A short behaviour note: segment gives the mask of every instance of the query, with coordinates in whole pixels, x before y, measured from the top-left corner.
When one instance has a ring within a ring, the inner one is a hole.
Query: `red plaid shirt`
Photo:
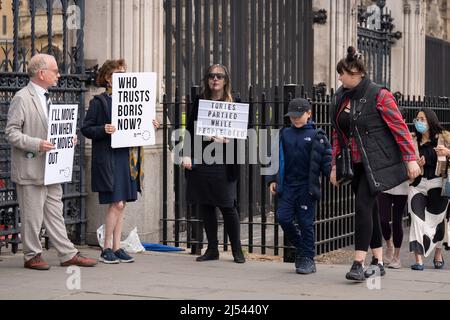
[[[393,96],[392,93],[385,89],[382,89],[377,98],[377,106],[382,118],[387,124],[400,148],[403,158],[405,162],[417,160],[416,157],[411,135],[405,122],[404,121]],[[351,142],[352,159],[354,163],[362,162],[361,155],[354,137],[352,137]],[[340,152],[340,147],[336,131],[334,128],[333,131],[332,137],[333,143],[333,157],[332,164],[334,167],[336,157]],[[342,105],[347,105],[350,99],[346,99]],[[344,140],[347,145],[348,142],[348,138],[344,136]],[[342,106],[338,108],[341,110]],[[337,114],[339,115],[340,111]]]

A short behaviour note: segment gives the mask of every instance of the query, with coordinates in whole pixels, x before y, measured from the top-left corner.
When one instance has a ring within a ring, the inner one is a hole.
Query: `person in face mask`
[[[442,177],[445,176],[447,168],[447,160],[450,155],[450,132],[445,131],[439,121],[435,113],[430,109],[423,109],[418,112],[414,120],[414,127],[413,142],[415,146],[418,163],[422,170],[422,174],[416,178],[410,187],[408,197],[408,209],[411,216],[410,239],[409,245],[410,251],[415,254],[415,262],[411,267],[412,270],[424,270],[423,256],[427,257],[435,248],[433,263],[435,269],[442,269],[445,263],[442,254],[442,244],[448,229],[448,222],[446,215],[449,203],[448,198],[442,196]]]

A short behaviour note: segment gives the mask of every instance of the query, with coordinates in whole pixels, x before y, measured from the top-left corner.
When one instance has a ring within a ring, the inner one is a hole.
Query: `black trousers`
[[[403,218],[405,206],[407,202],[408,196],[406,195],[395,195],[384,193],[380,193],[378,196],[378,202],[381,224],[382,233],[385,240],[389,240],[392,236],[395,249],[396,248],[401,248],[403,237]],[[392,229],[390,223],[392,215]]]
[[[382,236],[379,212],[377,200],[377,194],[373,195],[370,191],[368,182],[363,164],[354,164],[354,177],[352,183],[352,189],[356,196],[355,201],[355,250],[360,251],[368,251],[370,244],[370,248],[382,248]]]
[[[233,251],[241,249],[240,234],[240,222],[238,213],[235,207],[219,207],[220,210],[223,216],[225,230],[229,237],[231,245]],[[208,241],[208,248],[214,249],[218,248],[218,222],[217,217],[214,206],[206,205],[199,205],[199,209],[203,220],[203,223]]]

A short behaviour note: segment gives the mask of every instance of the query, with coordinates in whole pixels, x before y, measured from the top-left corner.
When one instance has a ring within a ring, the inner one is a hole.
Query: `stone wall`
[[[126,59],[129,72],[156,72],[158,76],[157,118],[162,122],[162,116],[161,95],[163,94],[164,40],[163,17],[164,19],[163,1],[147,0],[105,0],[101,1],[86,1],[85,52],[87,67],[97,64],[101,65],[105,60],[122,58]],[[158,242],[161,238],[162,196],[163,185],[162,166],[162,130],[157,130],[157,145],[145,148],[145,189],[137,202],[128,204],[125,213],[125,221],[123,231],[123,238],[136,225],[142,241]],[[107,208],[98,204],[98,193],[92,193],[90,185],[91,173],[91,143],[87,138],[85,159],[86,163],[87,199],[87,240],[91,245],[96,243],[96,230],[104,221],[105,212]],[[86,108],[93,95],[97,94],[102,91],[92,86],[86,94]],[[173,212],[173,187],[169,185],[169,193],[168,210],[169,214]],[[173,166],[169,165],[169,176],[168,181],[173,181],[172,174]]]

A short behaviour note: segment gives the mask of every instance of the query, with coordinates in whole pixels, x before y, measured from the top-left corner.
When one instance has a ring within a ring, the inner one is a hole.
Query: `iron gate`
[[[251,84],[258,93],[263,89],[287,83],[304,83],[307,91],[311,93],[313,80],[313,19],[312,0],[251,0],[247,1],[237,0],[164,0],[165,16],[165,93],[170,101],[174,96],[175,90],[179,90],[179,95],[185,97],[193,85],[199,84],[207,67],[212,64],[220,63],[228,67],[231,72],[234,91],[242,94],[242,98],[247,98],[248,89]]]
[[[165,92],[167,101],[176,101],[167,109],[170,122],[175,125],[168,132],[166,138],[171,136],[172,129],[179,129],[185,121],[186,106],[185,102],[189,100],[191,87],[200,83],[203,74],[208,66],[215,63],[226,65],[231,73],[234,92],[244,99],[248,98],[248,89],[250,85],[254,88],[255,93],[261,94],[265,88],[272,87],[286,83],[305,83],[307,91],[312,90],[313,74],[313,20],[312,1],[280,0],[253,0],[249,1],[231,0],[165,0]],[[175,210],[177,216],[185,216],[188,210],[180,189],[175,192]],[[249,191],[246,177],[249,173],[242,169],[239,193],[242,199]],[[178,166],[174,166],[174,185],[183,189],[183,174]],[[163,215],[167,217],[167,169],[163,172],[165,184],[163,190]],[[243,217],[248,216],[248,207],[243,205],[240,212]],[[273,97],[273,90],[265,92],[268,96]],[[259,185],[255,190],[256,195],[260,193]]]
[[[360,6],[358,10],[358,48],[363,54],[370,79],[378,84],[389,88],[391,83],[391,49],[397,40],[401,39],[402,33],[398,31],[394,33],[394,28],[393,19],[385,6],[385,0],[379,0],[369,7]]]
[[[77,104],[82,105],[84,102],[85,80],[83,36],[84,18],[84,0],[32,0],[24,1],[14,0],[12,1],[0,1],[2,15],[6,16],[6,24],[3,29],[7,31],[0,40],[0,203],[0,248],[6,244],[11,243],[14,254],[20,241],[20,212],[17,201],[15,186],[10,179],[10,147],[5,139],[5,128],[9,104],[15,93],[28,84],[29,79],[26,73],[29,59],[34,55],[41,52],[54,55],[58,63],[61,76],[58,86],[50,89],[52,102],[59,104]],[[78,144],[75,151],[74,165],[72,182],[63,184],[64,216],[69,236],[75,243],[83,244],[85,240],[85,198],[84,165],[83,161],[84,149],[84,137],[78,133]],[[78,119],[84,119],[84,108],[79,108]]]
[[[275,100],[276,90],[266,90],[287,83],[305,83],[305,90],[311,93],[313,84],[313,22],[314,16],[311,0],[300,1],[292,0],[252,0],[248,1],[232,0],[164,0],[165,14],[165,109],[171,125],[165,124],[164,139],[172,149],[173,145],[171,138],[172,131],[184,127],[187,109],[192,96],[191,87],[199,84],[207,67],[212,64],[219,63],[228,67],[231,74],[234,94],[245,100],[250,98],[248,89],[251,85],[254,95],[266,94],[267,99]],[[163,176],[163,219],[168,223],[169,215],[167,203],[169,186],[175,185],[175,219],[189,219],[195,214],[186,204],[184,197],[185,182],[182,170],[177,165],[173,166],[174,181],[168,181],[167,153],[164,149],[163,156],[164,165]],[[264,190],[259,183],[253,185],[248,178],[256,175],[257,167],[244,167],[241,171],[238,189],[241,219],[252,218],[255,210],[249,204],[260,206],[260,197]],[[186,229],[186,222],[175,223],[175,235]],[[168,224],[163,223],[163,238],[167,240]],[[254,198],[256,202],[248,202],[249,196]]]

